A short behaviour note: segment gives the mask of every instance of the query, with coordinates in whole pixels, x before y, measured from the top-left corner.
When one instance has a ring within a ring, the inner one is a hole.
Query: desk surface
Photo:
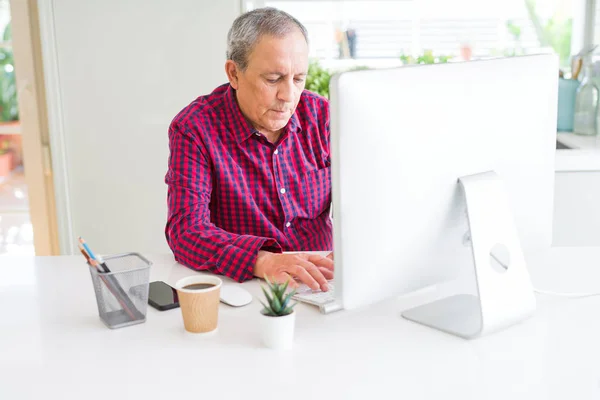
[[[600,141],[598,141],[596,136],[584,136],[563,132],[557,133],[557,141],[571,148],[569,149],[560,149],[556,150],[555,159],[555,172],[581,172],[600,171]]]
[[[600,297],[577,299],[538,296],[538,309],[534,317],[504,331],[472,341],[467,341],[415,324],[399,317],[402,310],[438,294],[426,291],[361,309],[322,315],[312,306],[299,305],[294,349],[286,353],[261,348],[259,336],[259,287],[256,281],[242,284],[256,296],[252,304],[237,310],[221,304],[218,333],[207,336],[198,336],[184,332],[179,308],[161,313],[149,307],[147,323],[111,331],[99,320],[89,273],[80,256],[0,258],[0,399],[60,398],[65,399],[160,399],[173,394],[193,394],[198,398],[315,399],[321,398],[360,399],[368,398],[441,399],[600,399]],[[600,291],[600,248],[554,248],[550,256],[530,261],[533,283],[540,289],[559,291]],[[194,272],[175,263],[172,256],[148,256],[153,262],[151,279],[171,283]]]

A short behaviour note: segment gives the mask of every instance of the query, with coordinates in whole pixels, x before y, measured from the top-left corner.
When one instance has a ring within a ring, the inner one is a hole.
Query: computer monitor
[[[552,230],[558,63],[555,55],[537,55],[470,62],[411,66],[385,70],[352,71],[334,76],[331,82],[331,148],[336,297],[344,309],[351,309],[452,279],[473,269],[474,254],[469,237],[469,224],[463,190],[458,180],[463,177],[493,170],[503,183],[510,213],[506,215],[512,218],[525,260],[534,253],[547,250],[551,247]],[[493,199],[502,199],[481,186],[483,195]],[[514,279],[528,279],[523,273]],[[525,302],[534,301],[532,292]],[[492,212],[480,211],[485,215],[496,215]],[[504,296],[498,290],[493,296]],[[491,282],[492,291],[498,282]],[[515,251],[513,260],[520,259]]]

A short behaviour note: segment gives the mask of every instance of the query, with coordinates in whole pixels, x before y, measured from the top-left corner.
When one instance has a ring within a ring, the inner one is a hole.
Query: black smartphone
[[[179,307],[177,291],[169,285],[162,281],[155,281],[149,283],[149,295],[148,302],[150,305],[158,310],[163,311]]]

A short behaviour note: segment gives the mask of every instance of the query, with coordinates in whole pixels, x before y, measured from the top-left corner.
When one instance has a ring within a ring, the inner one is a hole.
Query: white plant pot
[[[285,316],[276,317],[263,315],[262,312],[260,317],[261,321],[261,325],[262,341],[265,346],[273,349],[282,350],[291,349],[293,345],[295,321],[295,311],[292,311],[292,313]]]

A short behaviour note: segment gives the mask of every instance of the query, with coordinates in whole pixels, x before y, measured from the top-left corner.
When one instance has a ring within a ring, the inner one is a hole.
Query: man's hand
[[[327,279],[333,279],[333,265],[332,254],[326,257],[304,253],[288,254],[282,254],[259,251],[254,270],[254,275],[260,278],[268,278],[282,283],[289,280],[289,287],[297,287],[298,285],[294,278],[296,278],[314,290],[320,289],[323,291],[328,291]]]

